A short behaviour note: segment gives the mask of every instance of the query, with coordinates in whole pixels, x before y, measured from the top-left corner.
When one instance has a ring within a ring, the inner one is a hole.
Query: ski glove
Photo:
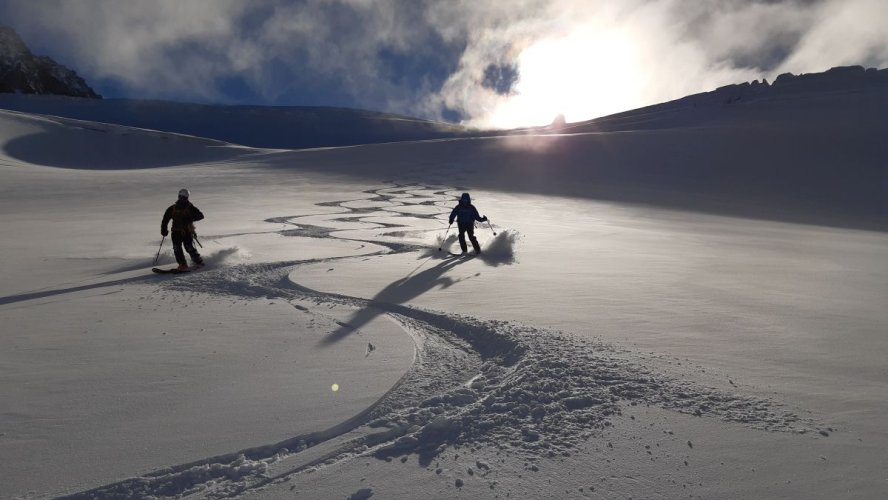
[[[488,221],[488,218],[485,216],[484,215],[481,219],[482,222],[484,222]]]
[[[164,237],[168,235],[168,232],[166,228],[163,228],[161,231],[162,236],[164,236]]]

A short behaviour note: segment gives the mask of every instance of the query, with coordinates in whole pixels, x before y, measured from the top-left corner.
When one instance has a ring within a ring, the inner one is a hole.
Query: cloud
[[[110,0],[46,0],[39,2],[12,2],[0,7],[0,15],[23,35],[33,48],[77,69],[88,81],[111,82],[128,96],[230,102],[252,101],[267,104],[325,104],[353,106],[437,118],[457,115],[475,125],[505,125],[523,120],[543,122],[562,112],[572,121],[667,100],[728,84],[790,72],[821,71],[837,65],[888,66],[888,32],[880,24],[888,15],[888,2],[881,0],[512,0],[508,2],[387,0],[153,0],[149,2],[118,2]]]
[[[888,16],[888,2],[881,0],[853,0],[851,1],[830,1],[816,6],[811,22],[803,33],[796,47],[780,66],[780,71],[795,72],[803,72],[818,68],[823,69],[824,63],[831,65],[859,65],[884,68],[888,63],[888,32],[885,28],[884,21]]]
[[[227,0],[178,2],[174,0],[160,0],[147,2],[73,1],[51,0],[38,5],[33,2],[14,3],[6,7],[5,19],[22,32],[28,43],[45,49],[48,53],[94,79],[114,79],[135,92],[144,91],[149,95],[174,95],[181,93],[191,97],[212,98],[215,93],[208,81],[220,72],[233,70],[231,63],[213,54],[226,50],[235,51],[240,43],[233,23],[245,11],[239,2]]]
[[[571,122],[668,100],[729,84],[763,78],[772,79],[781,72],[817,72],[834,66],[857,64],[883,67],[888,65],[888,33],[881,24],[888,14],[888,2],[877,0],[770,1],[728,0],[625,0],[621,2],[550,0],[531,3],[532,7],[516,18],[514,12],[471,12],[472,23],[467,48],[456,70],[436,97],[441,105],[458,109],[480,126],[501,125],[496,119],[514,120],[518,111],[510,109],[523,97],[487,91],[477,83],[488,65],[520,60],[522,55],[543,43],[561,42],[561,54],[574,52],[558,62],[559,53],[551,53],[547,65],[533,69],[519,64],[519,83],[544,70],[555,75],[547,81],[551,92],[534,98],[540,105],[540,113],[533,113],[533,102],[522,105],[526,118],[540,125],[563,112]],[[610,37],[589,36],[596,33],[613,33]],[[621,57],[609,57],[616,51],[622,52]]]

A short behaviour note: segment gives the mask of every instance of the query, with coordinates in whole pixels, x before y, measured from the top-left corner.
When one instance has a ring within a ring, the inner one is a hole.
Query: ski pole
[[[165,239],[165,235],[164,235],[161,242],[156,256],[154,260],[154,264],[152,265],[157,265],[157,264],[159,257],[160,252]]]
[[[493,230],[492,226],[488,218],[487,222],[489,227],[493,233],[494,236],[498,235],[497,234],[495,230]]]
[[[198,238],[195,227],[194,227],[193,223],[188,226],[188,228],[187,232],[188,232],[192,235],[193,239],[201,249],[203,247]]]
[[[448,226],[447,231],[446,229],[444,237],[442,240],[442,244],[443,246],[443,242],[446,241],[447,234],[449,233],[449,230],[452,225],[452,223],[451,222]],[[442,251],[442,246],[439,246],[439,252]]]

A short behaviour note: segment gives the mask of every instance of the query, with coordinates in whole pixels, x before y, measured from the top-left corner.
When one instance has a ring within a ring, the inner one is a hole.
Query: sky
[[[888,68],[888,1],[882,0],[179,0],[124,1],[112,0],[0,0],[0,22],[16,29],[35,54],[49,56],[75,70],[103,96],[233,104],[345,106],[496,128],[550,124],[559,113],[571,123],[715,89],[719,86],[792,73],[816,72],[843,65]]]

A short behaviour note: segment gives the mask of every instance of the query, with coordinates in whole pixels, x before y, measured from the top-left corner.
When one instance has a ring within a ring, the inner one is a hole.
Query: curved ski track
[[[239,265],[202,271],[184,280],[167,281],[159,286],[185,291],[252,298],[276,298],[377,309],[395,319],[412,337],[416,346],[415,362],[401,380],[370,408],[329,429],[172,467],[65,497],[70,499],[123,498],[235,497],[328,463],[370,455],[381,458],[414,453],[426,464],[450,444],[488,445],[533,459],[571,451],[583,440],[595,438],[626,405],[654,405],[684,413],[712,417],[762,430],[800,433],[827,432],[811,419],[799,417],[778,401],[711,388],[665,370],[660,356],[648,356],[593,339],[504,321],[491,321],[314,290],[293,283],[287,276],[302,264],[368,257],[367,256]],[[301,215],[268,218],[266,222],[286,225],[280,234],[316,238],[336,238],[386,247],[386,253],[426,252],[428,260],[442,258],[427,245],[398,242],[392,237],[411,232],[411,219],[439,219],[444,215],[460,189],[434,186],[397,184],[367,191],[355,199],[317,204],[334,209],[331,227],[300,223]],[[375,224],[379,231],[373,238],[357,239],[337,235],[336,222],[364,222],[365,217],[380,216],[379,207],[386,208],[387,215],[405,219],[403,224]],[[440,213],[417,213],[416,206],[439,207]]]

